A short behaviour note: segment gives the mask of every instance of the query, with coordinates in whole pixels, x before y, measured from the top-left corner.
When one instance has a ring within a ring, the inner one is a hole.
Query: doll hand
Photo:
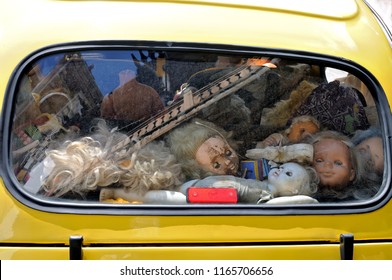
[[[319,202],[315,199],[309,196],[303,195],[294,195],[296,196],[292,196],[280,197],[274,198],[266,202],[266,204],[282,205],[293,204],[315,204]]]
[[[246,157],[253,159],[265,159],[270,160],[276,162],[282,163],[291,161],[301,163],[311,163],[313,160],[313,146],[310,144],[295,144],[281,147],[267,147],[263,149],[251,149],[246,151]]]
[[[267,138],[262,141],[257,143],[256,148],[265,148],[269,146],[274,146],[285,145],[286,143],[285,138],[282,134],[278,133],[274,133],[270,135]]]

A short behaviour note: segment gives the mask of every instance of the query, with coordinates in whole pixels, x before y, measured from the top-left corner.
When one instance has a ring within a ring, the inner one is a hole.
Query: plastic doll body
[[[200,180],[193,180],[187,182],[181,186],[180,191],[185,194],[187,193],[187,189],[191,187],[205,187],[218,188],[231,187],[236,189],[238,193],[239,202],[246,203],[266,202],[276,197],[285,196],[305,195],[306,196],[312,195],[315,191],[315,186],[313,183],[313,178],[304,167],[296,163],[285,163],[278,167],[271,170],[268,175],[268,180],[261,181],[252,179],[246,179],[228,175],[214,176],[210,176]]]

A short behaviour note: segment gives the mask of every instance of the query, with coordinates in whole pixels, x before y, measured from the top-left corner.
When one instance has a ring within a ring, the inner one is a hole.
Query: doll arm
[[[300,144],[296,144],[280,147],[281,146],[275,147],[267,147],[263,149],[258,148],[247,150],[246,157],[253,159],[265,159],[276,162],[282,163],[286,162],[293,161],[300,163],[311,163],[313,160],[313,146],[310,144],[306,144],[302,143]]]
[[[303,195],[296,195],[294,196],[286,196],[274,198],[266,202],[266,204],[278,205],[297,204],[315,204],[319,202],[315,199],[309,196]]]
[[[179,192],[163,190],[157,190],[149,191],[143,195],[138,194],[132,191],[128,191],[123,188],[102,188],[100,192],[100,201],[104,202],[111,199],[123,199],[129,202],[138,202],[156,204],[187,204],[185,195]]]
[[[246,179],[233,176],[229,175],[224,175],[220,176],[219,175],[215,176],[210,176],[200,180],[194,180],[187,182],[181,186],[180,191],[184,194],[186,194],[188,187],[203,187],[220,188],[224,188],[231,187],[237,189],[238,199],[239,202],[248,203],[255,203],[259,200],[261,196],[265,196],[267,192],[270,196],[270,193],[268,189],[266,181],[262,181],[250,179]]]

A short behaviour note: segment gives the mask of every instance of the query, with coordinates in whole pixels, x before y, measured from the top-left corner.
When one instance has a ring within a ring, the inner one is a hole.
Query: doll
[[[193,179],[200,179],[212,175],[237,175],[239,166],[239,159],[235,149],[236,145],[231,139],[229,133],[212,123],[198,119],[195,119],[173,130],[166,138],[166,140],[171,150],[181,165],[184,174],[188,180]]]
[[[211,176],[198,180],[192,180],[187,182],[181,186],[180,191],[185,195],[190,187],[209,187],[214,188],[231,187],[237,190],[239,203],[263,203],[278,197],[289,197],[301,195],[301,200],[297,200],[297,202],[307,203],[309,202],[313,203],[317,201],[308,196],[313,196],[317,189],[318,179],[314,169],[310,167],[305,167],[299,164],[291,162],[288,162],[270,170],[268,174],[268,179],[262,181],[237,177],[230,175],[221,175]],[[290,202],[290,200],[285,200],[286,202]]]
[[[384,159],[383,144],[382,135],[380,130],[374,127],[370,127],[369,129],[365,130],[358,130],[351,139],[355,146],[355,148],[359,153],[360,157],[366,161],[367,169],[368,172],[372,171],[379,175],[382,175],[384,168]]]
[[[281,133],[274,133],[270,135],[265,139],[261,142],[257,143],[256,148],[264,148],[268,146],[286,145],[290,143],[298,143],[302,141],[307,137],[319,131],[320,129],[320,124],[318,120],[311,116],[306,115],[302,116],[299,116],[293,119],[290,126],[285,130]]]
[[[100,121],[97,125],[98,129],[95,134],[73,141],[66,141],[62,147],[48,151],[45,162],[46,168],[44,172],[46,176],[43,184],[45,196],[61,197],[75,194],[84,197],[88,192],[97,191],[104,187],[118,186],[134,193],[139,197],[143,197],[150,190],[173,190],[182,184],[184,180],[180,166],[163,142],[152,142],[133,153],[121,152],[111,153],[111,147],[128,136],[115,131],[110,131],[104,122]]]
[[[382,181],[384,169],[384,155],[382,135],[380,130],[374,127],[372,127],[366,130],[358,130],[351,139],[355,146],[358,156],[360,164],[359,166],[362,170],[362,173],[367,175],[362,177],[362,179],[360,183],[363,187],[356,193],[359,199],[369,198],[375,195],[380,188]]]
[[[314,149],[313,165],[320,179],[319,191],[317,196],[319,200],[327,201],[346,200],[355,198],[354,194],[359,185],[358,185],[362,178],[361,170],[356,152],[353,144],[348,137],[339,132],[333,131],[324,131],[314,135],[310,141]]]
[[[347,136],[335,131],[322,131],[311,136],[307,143],[302,143],[279,147],[268,147],[264,149],[254,149],[248,150],[246,156],[257,159],[271,157],[278,155],[282,163],[286,160],[294,160],[297,156],[301,157],[302,152],[298,147],[304,145],[310,149],[302,150],[308,153],[312,150],[314,154],[308,155],[307,159],[311,159],[311,163],[319,178],[319,184],[318,191],[315,197],[318,201],[331,201],[357,199],[357,194],[363,188],[367,187],[360,182],[363,182],[363,175],[361,165],[353,144]]]

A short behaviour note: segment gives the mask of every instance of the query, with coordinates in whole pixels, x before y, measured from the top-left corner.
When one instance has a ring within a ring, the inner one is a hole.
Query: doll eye
[[[316,159],[315,161],[316,163],[320,163],[324,161],[321,159]]]
[[[335,161],[335,165],[340,166],[342,166],[344,164],[340,161]]]
[[[227,156],[231,156],[232,155],[232,151],[230,150],[226,150],[225,155]]]
[[[219,169],[221,166],[218,162],[214,162],[213,164],[213,168],[215,169]]]
[[[294,174],[290,171],[287,171],[285,174],[289,177],[290,177]]]

